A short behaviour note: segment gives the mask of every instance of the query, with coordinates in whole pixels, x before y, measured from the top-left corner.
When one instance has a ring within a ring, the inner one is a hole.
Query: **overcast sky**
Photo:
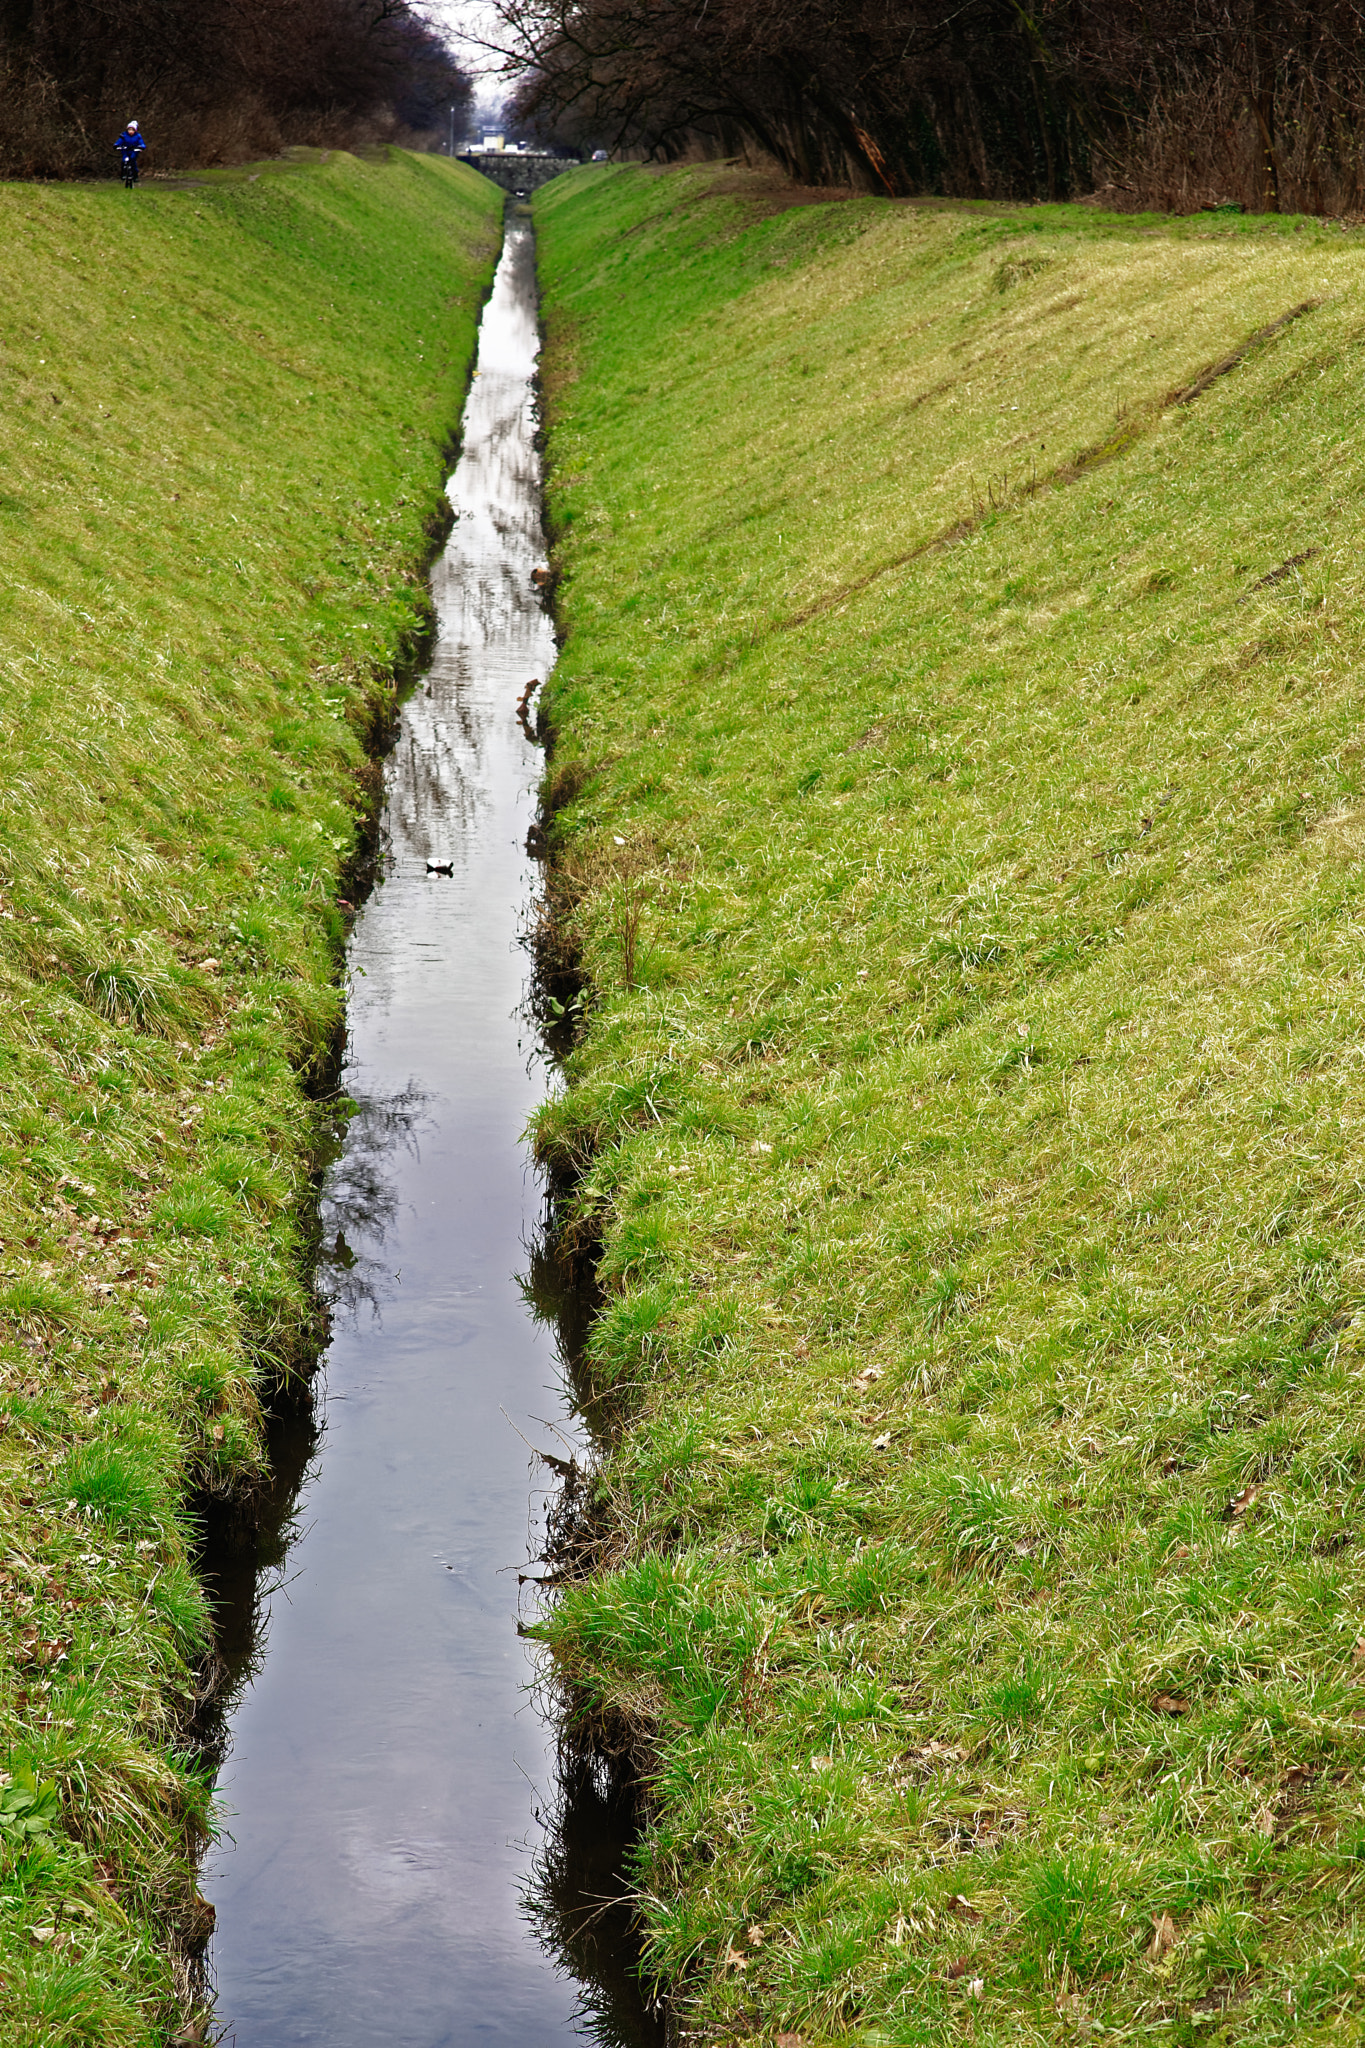
[[[492,9],[480,0],[431,0],[431,16],[451,33],[460,62],[476,77],[478,103],[498,102],[506,88],[497,75],[497,58],[481,49],[471,37],[492,35],[496,29],[496,22]]]

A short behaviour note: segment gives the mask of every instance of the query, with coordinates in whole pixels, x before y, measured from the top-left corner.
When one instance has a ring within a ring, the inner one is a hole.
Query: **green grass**
[[[765,216],[711,171],[614,168],[562,179],[537,196],[549,328],[550,488],[567,644],[552,687],[555,885],[591,991],[568,1091],[537,1119],[540,1152],[577,1178],[574,1229],[601,1233],[607,1299],[590,1347],[620,1420],[597,1485],[602,1569],[564,1594],[544,1632],[581,1712],[618,1717],[648,1743],[655,1813],[638,1865],[652,1960],[699,2039],[1012,2043],[1107,2037],[1177,2043],[1354,2039],[1365,2011],[1365,1546],[1365,1218],[1365,800],[1361,246],[1319,222],[1110,220],[1084,210],[851,203]]]
[[[193,1849],[209,1817],[209,1791],[182,1735],[208,1619],[191,1563],[187,1499],[260,1469],[259,1399],[272,1378],[305,1361],[318,1324],[308,1278],[307,1203],[324,1120],[307,1087],[326,1076],[341,1012],[338,971],[354,863],[377,793],[370,748],[393,702],[393,672],[427,624],[423,568],[498,235],[498,194],[462,168],[397,153],[381,164],[340,155],[165,188],[0,187],[7,288],[0,310],[0,699],[5,767],[0,792],[0,1762],[0,2037],[17,2048],[129,2048],[161,2039],[188,2011],[189,1984],[175,1931],[194,1923]]]

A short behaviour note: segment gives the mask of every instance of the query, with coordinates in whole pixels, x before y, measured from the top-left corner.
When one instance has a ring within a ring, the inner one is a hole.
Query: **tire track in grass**
[[[978,510],[775,624],[773,631],[794,631],[862,593],[880,579],[970,537],[994,513],[1079,481],[1119,458],[1158,427],[1167,414],[1193,404],[1217,382],[1237,369],[1252,352],[1325,303],[1320,298],[1301,302],[1271,322],[1259,327],[1231,352],[1201,370],[1188,384],[1176,387],[1131,418],[1118,431],[1059,464],[1046,474],[1004,491],[1000,500],[979,506]]]

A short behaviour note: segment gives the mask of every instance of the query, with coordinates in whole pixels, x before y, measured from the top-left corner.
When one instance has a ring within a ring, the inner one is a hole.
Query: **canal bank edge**
[[[833,2042],[1330,2039],[1358,2021],[1365,1960],[1351,1905],[1363,1833],[1365,1570],[1359,1545],[1361,1344],[1361,669],[1365,649],[1356,381],[1357,237],[1315,221],[1107,219],[1086,208],[920,207],[870,199],[783,213],[732,168],[574,172],[535,201],[547,337],[548,493],[564,646],[545,704],[556,747],[546,783],[560,982],[576,956],[588,1016],[535,1136],[607,1290],[590,1360],[621,1411],[589,1506],[599,1570],[563,1590],[542,1631],[573,1709],[643,1758],[654,1813],[636,1870],[653,1963],[694,2039]]]
[[[13,2043],[141,2048],[194,2021],[196,1956],[212,1923],[193,1881],[211,1790],[183,1738],[211,1629],[192,1561],[189,1496],[249,1484],[262,1459],[261,1402],[279,1376],[307,1367],[318,1319],[308,1271],[309,1208],[341,1013],[340,951],[364,873],[395,676],[429,629],[424,570],[442,526],[443,486],[499,240],[500,194],[462,167],[392,151],[380,162],[301,151],[290,160],[159,188],[0,187],[10,289],[0,310],[5,488],[0,504],[8,605],[1,623],[6,765],[0,810],[0,1502],[5,1600],[0,1673],[0,2031]]]

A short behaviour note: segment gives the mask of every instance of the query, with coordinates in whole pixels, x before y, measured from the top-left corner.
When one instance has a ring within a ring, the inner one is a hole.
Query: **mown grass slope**
[[[596,1497],[602,1570],[565,1593],[544,1631],[581,1707],[649,1736],[655,1812],[640,1864],[652,1958],[703,2041],[798,2034],[806,2042],[1340,2040],[1362,2021],[1365,1720],[1365,1267],[1362,1263],[1365,805],[1361,246],[1322,222],[1108,219],[1077,209],[850,204],[764,215],[734,174],[607,169],[568,177],[537,196],[549,331],[551,501],[568,643],[552,687],[555,887],[589,982],[571,1089],[538,1119],[541,1153],[579,1175],[576,1228],[601,1230],[607,1298],[591,1353],[619,1417]]]
[[[259,1464],[262,1383],[294,1362],[312,1327],[304,1207],[322,1124],[305,1088],[324,1073],[339,1020],[345,874],[373,812],[376,773],[366,750],[393,699],[392,665],[419,640],[427,609],[422,572],[498,235],[498,193],[464,169],[397,154],[381,165],[342,156],[173,188],[0,187],[6,290],[0,302],[0,728],[0,1763],[0,2037],[17,2048],[160,2041],[182,2012],[186,1983],[170,1937],[203,1935],[191,1860],[209,1789],[177,1744],[208,1629],[184,1511],[189,1490],[239,1482]]]

